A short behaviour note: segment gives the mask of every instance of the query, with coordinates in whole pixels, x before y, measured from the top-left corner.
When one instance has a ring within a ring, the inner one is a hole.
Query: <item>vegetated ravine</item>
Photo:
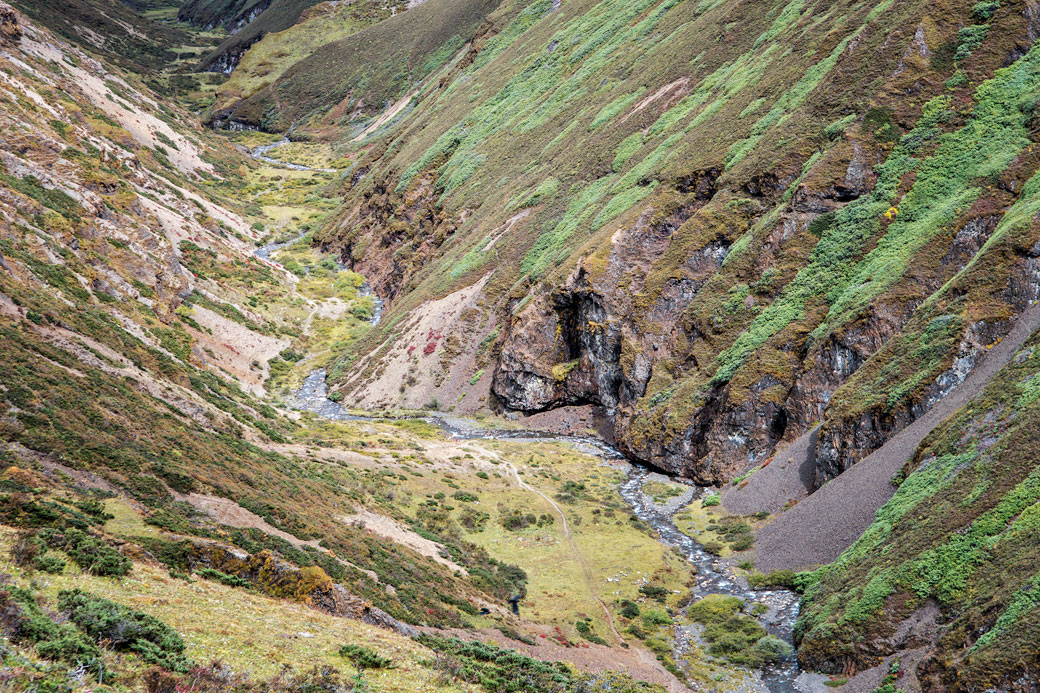
[[[423,420],[439,427],[452,437],[469,440],[495,440],[561,442],[574,445],[586,452],[611,461],[626,460],[628,473],[617,490],[637,518],[649,526],[662,544],[677,550],[694,569],[696,577],[696,589],[690,605],[707,595],[716,594],[739,597],[746,603],[764,602],[770,609],[757,617],[767,632],[793,645],[793,628],[798,615],[799,601],[795,593],[788,590],[750,590],[745,580],[737,577],[728,566],[704,549],[699,543],[676,527],[673,518],[678,509],[666,510],[656,505],[642,490],[650,469],[630,460],[618,449],[598,438],[584,436],[562,435],[527,429],[508,430],[483,428],[467,419],[426,416]],[[290,406],[332,420],[343,421],[386,420],[384,416],[356,413],[327,397],[326,370],[321,368],[311,371],[289,401]],[[793,693],[800,690],[795,681],[801,674],[796,655],[791,654],[761,670],[761,683],[772,693]],[[673,648],[680,649],[689,640],[697,637],[696,626],[677,624]],[[695,487],[694,501],[706,492],[706,487]],[[688,480],[671,477],[674,482],[692,485]]]
[[[422,420],[437,426],[454,438],[469,440],[495,440],[561,442],[573,445],[604,460],[616,461],[624,460],[627,466],[626,478],[618,487],[619,494],[637,518],[651,528],[661,543],[678,551],[695,570],[696,592],[685,609],[707,595],[718,594],[738,597],[746,603],[764,602],[770,609],[756,617],[768,633],[792,645],[792,653],[778,662],[766,665],[761,671],[761,682],[770,693],[794,693],[802,689],[795,684],[801,672],[793,646],[793,630],[799,607],[798,595],[788,589],[750,590],[746,581],[736,576],[729,567],[675,525],[673,517],[681,508],[663,508],[655,504],[642,490],[650,470],[600,438],[574,435],[561,435],[530,429],[487,429],[465,418],[427,415]],[[292,407],[335,421],[386,420],[384,415],[357,413],[328,397],[327,370],[318,367],[308,374],[287,403]],[[274,148],[290,142],[285,139],[251,149],[251,156],[265,162],[298,170],[322,170],[265,156]],[[698,626],[676,624],[673,648],[678,652],[692,639],[697,638]],[[271,254],[298,241],[305,233],[289,240],[265,245],[253,251],[256,257],[271,262]],[[379,324],[383,313],[384,300],[374,293],[367,282],[360,287],[360,295],[372,297],[374,303],[371,324]],[[702,497],[708,490],[676,475],[668,475],[671,480],[697,489],[690,502]]]

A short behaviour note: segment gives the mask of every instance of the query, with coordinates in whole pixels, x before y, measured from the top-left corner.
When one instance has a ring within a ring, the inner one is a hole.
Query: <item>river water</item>
[[[264,260],[271,261],[271,254],[276,251],[289,245],[296,242],[306,234],[306,232],[283,242],[270,243],[254,250],[253,254],[257,257]]]
[[[383,315],[385,300],[374,293],[370,285],[366,282],[359,287],[358,294],[361,296],[371,297],[373,304],[373,311],[370,320],[370,324],[377,325],[381,320]]]
[[[796,594],[787,590],[749,590],[745,581],[736,577],[730,568],[677,528],[672,518],[678,509],[658,506],[641,491],[651,470],[627,460],[620,451],[597,438],[559,435],[529,430],[489,430],[470,425],[465,420],[430,415],[424,419],[440,427],[451,436],[462,439],[557,441],[573,444],[580,450],[612,462],[626,462],[627,468],[626,479],[619,485],[619,493],[638,518],[654,530],[662,543],[677,550],[691,565],[696,575],[696,593],[692,604],[705,595],[720,594],[737,596],[747,604],[764,603],[769,609],[757,618],[767,632],[791,644],[793,627],[798,615],[799,600]],[[821,684],[822,678],[802,674],[795,654],[754,673],[754,679],[741,686],[742,691],[767,691],[771,693],[805,693],[828,690]],[[373,420],[380,417],[353,414],[339,403],[328,399],[325,369],[316,369],[309,374],[287,403],[291,406],[333,420],[344,421]],[[282,140],[255,148],[251,153],[253,157],[271,164],[297,170],[310,170],[333,173],[335,169],[317,169],[268,157],[268,152],[291,141],[286,138]],[[697,640],[699,626],[676,625],[675,644],[677,659],[692,640]],[[383,316],[384,302],[367,283],[360,286],[359,295],[373,297],[372,324],[378,324]],[[292,239],[284,243],[273,243],[257,249],[254,255],[269,261],[271,253],[297,240]],[[697,494],[703,496],[704,488]]]
[[[282,139],[274,142],[256,147],[250,151],[250,155],[254,158],[263,162],[274,165],[293,170],[304,171],[313,171],[327,173],[336,173],[338,169],[315,168],[300,164],[285,161],[268,156],[269,152],[278,147],[291,143],[288,138],[284,137]]]
[[[696,575],[695,601],[710,593],[736,596],[748,603],[761,602],[770,608],[757,619],[769,633],[791,643],[793,626],[798,615],[799,597],[789,590],[750,590],[744,581],[734,575],[731,569],[676,527],[672,517],[679,509],[657,506],[642,491],[644,483],[652,472],[644,466],[628,462],[620,451],[597,438],[559,435],[531,430],[489,430],[466,424],[466,419],[428,415],[424,420],[436,425],[455,438],[470,440],[558,441],[573,444],[581,451],[615,463],[624,462],[627,468],[626,477],[619,487],[619,493],[638,518],[654,530],[662,543],[677,550],[691,565]],[[792,655],[753,674],[754,678],[740,688],[744,691],[768,691],[772,693],[800,693],[828,690],[821,685],[822,678],[803,674],[798,667],[796,655]],[[328,399],[325,368],[310,373],[288,403],[292,407],[337,421],[378,420],[374,416],[354,414],[337,402]],[[699,627],[677,625],[675,635],[676,648],[682,651],[691,640],[696,640]],[[696,495],[703,495],[705,489],[699,488]]]

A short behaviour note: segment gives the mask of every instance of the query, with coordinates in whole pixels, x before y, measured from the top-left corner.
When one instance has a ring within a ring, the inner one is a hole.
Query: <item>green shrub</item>
[[[779,661],[793,654],[794,649],[790,644],[775,636],[771,635],[766,635],[759,639],[754,646],[755,653],[763,660],[767,662],[774,662]]]
[[[68,614],[68,618],[96,642],[104,641],[115,649],[135,652],[147,662],[175,671],[185,672],[192,664],[184,655],[185,645],[180,635],[156,618],[115,602],[77,590],[63,591],[58,594],[59,608]]]
[[[968,58],[974,50],[978,48],[987,35],[989,29],[989,25],[985,24],[966,26],[958,31],[958,45],[954,57],[954,62],[959,62]]]
[[[370,669],[382,669],[392,667],[392,660],[382,656],[370,649],[366,647],[353,644],[347,644],[339,649],[339,655],[347,659],[359,670]]]
[[[211,568],[201,568],[195,572],[201,577],[214,580],[231,587],[251,587],[250,582],[237,576],[227,574]]]
[[[124,576],[131,570],[132,562],[103,541],[78,529],[72,528],[61,531],[47,528],[41,531],[41,536],[49,547],[62,550],[84,571],[100,576]]]
[[[478,642],[467,642],[452,638],[440,638],[424,634],[416,638],[419,642],[441,655],[434,664],[452,679],[477,684],[490,693],[552,693],[574,690],[575,686],[574,676],[568,666],[560,662],[548,663],[528,657],[517,652]]]
[[[750,549],[754,544],[754,536],[751,534],[745,534],[738,537],[730,544],[730,548],[734,551],[738,552]]]
[[[604,639],[594,633],[591,623],[589,619],[584,619],[575,622],[575,627],[578,633],[585,639],[596,644],[605,645],[609,644]]]
[[[637,618],[640,614],[640,610],[639,606],[636,602],[629,600],[622,600],[621,605],[620,613],[624,618],[631,619]]]
[[[644,584],[639,589],[639,593],[660,603],[664,603],[665,599],[670,593],[670,591],[660,586],[649,584]]]
[[[796,585],[797,572],[789,570],[779,570],[767,574],[759,573],[754,573],[748,577],[748,581],[751,587],[756,588],[777,588],[794,589]]]
[[[59,574],[63,572],[66,566],[66,561],[59,556],[53,553],[46,553],[35,558],[33,565],[36,569],[49,574]]]
[[[666,625],[672,623],[672,619],[663,609],[653,609],[649,608],[642,611],[642,619],[644,626],[650,629],[654,629],[659,625]]]
[[[711,507],[720,505],[721,501],[719,493],[713,493],[706,496],[702,499],[702,507]]]
[[[688,616],[695,621],[704,625],[703,637],[709,644],[709,653],[724,658],[733,663],[756,667],[761,666],[768,651],[758,649],[757,644],[768,635],[756,619],[740,613],[744,605],[743,601],[734,596],[718,595],[708,595],[688,609]],[[775,644],[768,640],[764,645],[767,649]]]
[[[510,531],[517,531],[538,523],[538,518],[532,513],[524,513],[515,509],[504,514],[499,518],[499,522],[502,527]]]
[[[0,610],[4,613],[6,623],[13,627],[12,639],[17,642],[35,645],[38,654],[45,659],[64,661],[70,664],[93,666],[99,659],[100,653],[97,647],[82,633],[70,624],[58,624],[47,617],[36,602],[32,593],[24,589],[14,587],[0,588]]]
[[[983,22],[991,18],[992,16],[1000,6],[1000,2],[996,0],[985,0],[975,4],[972,9],[972,16],[976,21]]]
[[[485,527],[490,517],[488,513],[469,507],[463,507],[460,512],[458,521],[461,526],[470,531],[475,532],[481,532]]]

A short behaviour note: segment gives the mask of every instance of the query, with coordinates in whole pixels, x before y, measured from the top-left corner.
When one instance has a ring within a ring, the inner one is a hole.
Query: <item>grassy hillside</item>
[[[279,79],[286,71],[322,46],[339,41],[406,8],[405,2],[392,5],[372,1],[344,4],[322,3],[303,13],[294,25],[282,31],[268,34],[263,41],[254,44],[244,56],[232,74],[231,79],[221,89],[214,107],[219,110],[227,105],[250,97]]]
[[[192,36],[182,29],[152,20],[122,3],[113,1],[76,0],[57,2],[49,0],[26,0],[11,3],[35,21],[46,22],[49,27],[66,39],[87,46],[124,65],[142,72],[160,69],[178,57],[178,48],[192,43]]]
[[[307,8],[317,4],[320,0],[252,0],[228,2],[223,0],[195,0],[182,6],[178,16],[180,20],[207,27],[223,26],[232,34],[202,58],[198,68],[209,71],[230,72],[238,63],[245,51],[266,34],[281,31],[293,26]]]
[[[378,70],[380,56],[335,54],[329,45],[233,111],[235,120],[307,134],[359,159],[340,187],[344,203],[314,237],[323,249],[335,251],[391,302],[387,318],[329,364],[343,398],[369,406],[433,404],[462,413],[497,407],[537,415],[539,421],[587,423],[584,411],[597,407],[627,454],[707,484],[726,485],[772,460],[778,449],[819,424],[810,473],[810,492],[871,453],[954,389],[1037,298],[1035,214],[1037,50],[1035,13],[1023,2],[866,3],[588,2],[504,2],[489,16],[464,58],[416,90],[405,110],[387,109],[384,130],[349,128],[358,102],[312,78],[361,64]],[[1007,565],[1008,584],[977,573],[963,575],[964,591],[942,598],[918,581],[910,565],[947,535],[920,514],[899,554],[886,539],[822,572],[808,605],[803,661],[835,672],[872,666],[903,647],[883,636],[929,597],[946,617],[972,625],[931,642],[916,671],[931,686],[1004,684],[1027,670],[1008,659],[988,661],[973,644],[1032,578]],[[1007,643],[1034,647],[1031,619],[1008,619]],[[862,589],[873,601],[848,619]],[[962,503],[957,493],[920,502]],[[994,489],[992,504],[1014,496]],[[301,69],[316,65],[309,83]]]
[[[1035,516],[1040,497],[1034,453],[1038,441],[1037,376],[1039,335],[1034,336],[982,395],[931,435],[899,475],[897,492],[862,538],[835,563],[803,577],[808,585],[800,625],[802,636],[800,658],[813,667],[837,672],[851,663],[869,665],[897,653],[904,656],[903,666],[931,690],[976,689],[1007,686],[1016,679],[1034,680],[1037,676],[1037,573],[1034,553],[1039,531]],[[933,648],[923,656],[906,652],[923,644]],[[924,623],[915,635],[907,636],[905,625]],[[941,615],[933,624],[929,609],[936,607]]]
[[[295,62],[270,86],[256,93],[228,94],[232,102],[220,101],[211,117],[223,123],[229,120],[270,130],[284,130],[302,119],[318,115],[347,125],[360,114],[374,115],[445,64],[470,40],[487,15],[499,4],[493,0],[430,0],[404,12],[396,14],[344,38],[322,45]]]

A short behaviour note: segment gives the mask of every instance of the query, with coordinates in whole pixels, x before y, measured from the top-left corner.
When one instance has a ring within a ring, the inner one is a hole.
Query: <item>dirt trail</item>
[[[922,416],[890,439],[880,448],[847,470],[759,531],[756,543],[756,567],[763,572],[784,569],[801,569],[833,561],[862,534],[873,521],[876,511],[895,493],[890,479],[912,457],[920,443],[933,429],[980,393],[998,371],[1006,365],[1025,340],[1040,327],[1040,302],[1022,312],[1007,336],[999,343],[991,348],[963,382]]]
[[[596,593],[593,577],[591,571],[583,554],[572,537],[565,513],[561,507],[546,494],[522,480],[516,467],[510,462],[504,459],[499,455],[490,451],[486,451],[488,455],[493,457],[506,465],[511,472],[519,488],[533,492],[544,499],[561,519],[564,535],[570,545],[572,552],[582,569],[590,595],[600,606],[608,624],[618,644],[625,642],[617,630],[611,613],[606,605]]]

